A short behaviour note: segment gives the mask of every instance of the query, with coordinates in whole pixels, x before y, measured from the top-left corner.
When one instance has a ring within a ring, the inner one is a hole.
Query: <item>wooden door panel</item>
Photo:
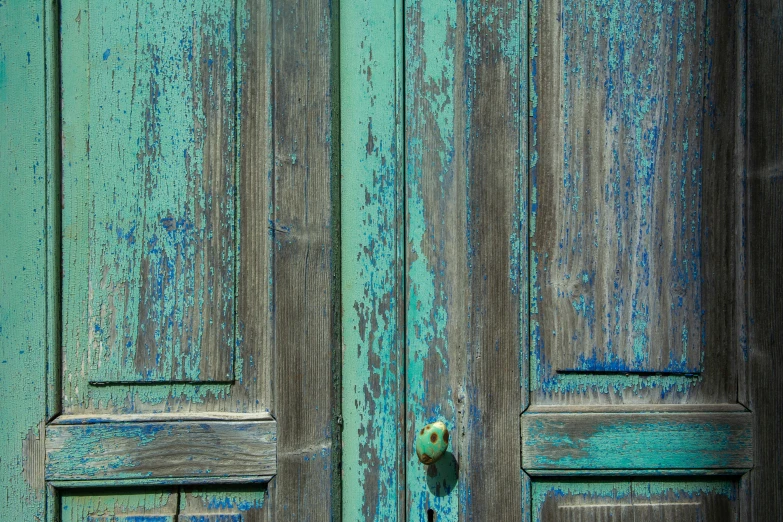
[[[256,26],[266,14],[261,8],[204,0],[139,3],[71,0],[62,4],[62,27],[63,289],[62,413],[87,415],[161,412],[226,411],[246,413],[271,409],[270,305],[271,238],[268,233],[270,185],[263,160],[238,153],[244,140],[270,151],[270,113],[265,104],[269,73],[258,60]],[[239,208],[245,208],[244,234],[253,239],[243,244],[244,269],[239,272]],[[258,72],[244,79],[245,101],[239,93],[241,71],[249,66]],[[244,294],[255,288],[254,300]],[[253,328],[243,337],[245,324]]]
[[[181,488],[155,489],[88,489],[62,494],[60,505],[60,521],[65,522],[260,522],[266,515],[264,509],[265,488],[261,487],[215,487],[203,489]]]
[[[736,404],[742,386],[746,319],[742,239],[744,235],[743,135],[742,128],[744,70],[733,65],[743,58],[743,2],[641,2],[631,6],[618,1],[595,4],[562,0],[532,2],[530,61],[531,65],[530,272],[530,384],[532,405]]]
[[[634,471],[653,470],[657,473],[690,470],[717,470],[725,473],[742,474],[752,467],[753,455],[751,421],[752,415],[745,411],[719,413],[593,413],[583,412],[561,413],[527,413],[522,416],[522,467],[531,475],[570,471],[577,473],[616,473],[620,470]]]
[[[617,0],[599,4],[564,0],[540,2],[536,57],[537,113],[535,136],[537,214],[533,231],[536,241],[531,253],[536,262],[536,314],[542,361],[557,371],[699,373],[702,360],[701,234],[702,230],[701,200],[705,78],[706,24],[705,1],[636,2],[632,5]]]
[[[151,422],[133,422],[126,418],[118,422],[103,422],[89,418],[84,423],[62,416],[46,428],[46,479],[50,481],[97,480],[162,479],[171,481],[179,478],[198,477],[202,480],[234,478],[272,477],[276,471],[276,422],[269,416],[264,420],[190,421],[177,417]]]
[[[122,487],[165,488],[186,484],[253,483],[272,501],[263,518],[327,520],[337,506],[331,499],[339,456],[332,448],[339,435],[335,403],[339,381],[332,372],[339,363],[335,249],[336,127],[331,96],[336,25],[329,0],[293,0],[285,3],[199,0],[69,1],[0,5],[0,26],[5,36],[0,55],[0,138],[3,144],[3,242],[11,247],[0,271],[3,347],[0,383],[5,399],[2,420],[9,436],[0,459],[6,490],[0,513],[2,520],[56,520],[62,504],[88,502],[100,485],[111,489],[105,496],[123,496]],[[176,518],[176,504],[170,509],[80,511],[76,519]],[[181,518],[260,520],[261,514],[217,508],[215,502],[178,513]],[[49,451],[49,481],[45,472],[47,444]]]
[[[235,317],[237,102],[235,5],[211,0],[139,2],[64,1],[62,109],[64,139],[64,252],[67,263],[65,286],[66,345],[90,362],[90,382],[205,382],[234,380]]]
[[[720,480],[693,482],[610,482],[597,480],[593,482],[533,482],[532,520],[536,522],[598,522],[611,521],[646,522],[727,522],[736,520],[738,501],[736,483]]]

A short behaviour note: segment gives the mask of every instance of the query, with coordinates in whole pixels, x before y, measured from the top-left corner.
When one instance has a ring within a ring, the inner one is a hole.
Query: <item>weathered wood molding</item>
[[[275,420],[251,421],[212,421],[106,422],[99,419],[95,422],[84,421],[80,423],[56,423],[46,427],[46,455],[45,476],[47,481],[76,481],[144,479],[148,480],[169,479],[186,479],[198,477],[208,477],[214,480],[236,477],[272,476],[276,473],[277,447],[277,429]]]
[[[741,474],[753,466],[752,427],[752,413],[745,412],[678,413],[526,413],[522,415],[522,467],[529,475],[544,475],[566,470],[581,470],[607,472],[614,470],[649,470],[656,474],[672,470],[723,470],[727,473]]]

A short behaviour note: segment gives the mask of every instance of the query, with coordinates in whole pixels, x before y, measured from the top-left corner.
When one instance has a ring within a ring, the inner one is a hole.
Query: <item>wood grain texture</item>
[[[87,357],[90,352],[81,345],[74,345],[67,332],[86,332],[78,317],[65,318],[67,324],[63,354],[63,409],[67,414],[188,413],[197,411],[262,412],[272,410],[273,365],[272,318],[272,200],[271,47],[271,15],[267,2],[240,2],[227,14],[230,27],[223,28],[217,18],[219,33],[237,49],[224,68],[230,69],[236,85],[229,94],[235,106],[223,107],[221,124],[233,128],[232,148],[240,157],[222,155],[227,167],[235,170],[229,176],[239,182],[232,188],[231,199],[239,210],[223,224],[239,232],[233,240],[240,256],[232,264],[237,283],[224,304],[235,310],[224,326],[232,331],[232,343],[220,346],[221,358],[234,365],[231,383],[174,384],[148,383],[141,385],[118,383],[96,386],[91,383],[101,382],[98,362]],[[64,8],[63,47],[69,49],[77,44],[66,36],[80,14],[77,3],[68,3]],[[167,121],[164,132],[190,132],[193,143],[197,143],[201,127],[170,129],[177,121]],[[68,147],[70,131],[66,121],[64,159],[81,151]],[[227,243],[218,249],[222,253],[233,256],[231,245]],[[114,24],[132,32],[126,19]],[[83,77],[79,92],[90,93]],[[183,6],[185,19],[192,14],[192,7]],[[81,53],[69,53],[68,59],[79,61]],[[186,74],[171,63],[166,70]],[[183,313],[187,303],[183,301],[175,313]],[[84,119],[86,115],[74,110],[72,116]],[[120,59],[115,67],[131,67]],[[144,133],[138,132],[139,143],[144,142]],[[119,134],[132,131],[120,126]],[[138,29],[140,38],[144,38],[144,29]],[[75,298],[67,283],[65,290]],[[180,43],[187,46],[190,36]],[[120,51],[115,50],[114,60],[119,57]],[[74,83],[79,76],[73,74],[71,79]],[[68,6],[76,8],[74,12],[67,11]],[[96,61],[103,64],[103,54]],[[76,269],[86,264],[77,262]],[[163,85],[170,91],[170,82]],[[237,36],[227,35],[236,30]],[[82,104],[84,100],[70,100]]]
[[[234,6],[208,0],[190,0],[182,2],[113,3],[65,2],[62,7],[63,97],[63,208],[64,302],[66,362],[71,369],[84,359],[91,366],[89,380],[100,382],[204,382],[233,380],[234,345],[236,141],[236,14]]]
[[[42,520],[46,499],[43,475],[43,422],[46,416],[47,302],[47,191],[49,187],[47,143],[48,124],[46,83],[45,26],[52,12],[46,2],[3,3],[0,9],[0,160],[0,233],[3,245],[0,257],[0,403],[0,417],[3,426],[0,436],[0,472],[3,494],[0,503],[0,520]]]
[[[524,2],[424,2],[409,0],[405,5],[406,103],[406,359],[406,440],[413,441],[417,432],[430,421],[444,420],[452,433],[450,452],[434,465],[426,469],[410,451],[407,468],[408,520],[425,520],[431,508],[440,520],[512,519],[520,514],[522,485],[518,466],[519,440],[505,435],[519,423],[515,413],[522,402],[519,366],[523,275],[526,271],[521,212],[526,192],[525,162],[526,128],[526,76],[524,63],[526,10]]]
[[[232,476],[268,476],[276,473],[276,447],[277,427],[275,421],[231,422],[174,422],[58,424],[49,425],[46,429],[46,480],[132,479],[203,476],[221,477]]]
[[[333,384],[332,366],[334,309],[337,303],[333,261],[333,229],[332,154],[333,150],[331,93],[332,83],[332,48],[331,3],[327,0],[299,0],[275,4],[272,14],[273,108],[272,126],[274,151],[272,221],[273,333],[275,356],[274,414],[279,424],[277,477],[270,486],[271,507],[275,520],[329,520],[332,515],[332,481],[336,479],[332,454],[332,421],[337,398]]]
[[[749,242],[748,253],[749,273],[750,355],[750,408],[754,412],[755,466],[751,474],[750,508],[753,520],[783,520],[783,433],[780,429],[780,420],[783,416],[783,353],[783,267],[780,261],[783,253],[783,108],[783,3],[779,0],[752,0],[748,2],[749,101],[748,128],[749,136],[748,172],[749,182]]]
[[[60,514],[61,522],[176,522],[176,514],[178,510],[178,496],[176,488],[165,488],[142,491],[116,490],[94,490],[87,492],[67,492],[63,494],[61,500],[62,504]]]
[[[522,466],[528,474],[535,474],[551,470],[649,470],[652,474],[667,469],[707,469],[734,470],[739,475],[753,466],[752,415],[747,413],[631,414],[563,413],[559,414],[523,414],[522,419]]]
[[[196,489],[184,488],[180,490],[179,499],[178,522],[261,522],[266,519],[265,500],[266,494],[265,487],[234,487],[229,488],[213,487]]]
[[[591,5],[567,1],[531,3],[531,307],[531,401],[537,404],[617,404],[736,403],[746,336],[744,297],[744,171],[744,81],[743,2],[692,2],[667,8],[651,1],[629,7],[619,2]]]
[[[342,516],[344,520],[404,520],[406,441],[404,410],[404,307],[402,251],[403,247],[402,88],[402,1],[362,0],[340,3],[341,174],[342,330],[343,499]]]
[[[700,254],[702,105],[704,97],[705,1],[653,2],[590,4],[565,0],[541,3],[539,31],[538,110],[536,148],[538,169],[545,174],[537,178],[536,265],[538,270],[540,333],[546,341],[548,362],[557,370],[699,372],[701,361],[701,271]]]
[[[206,488],[191,488],[187,487],[158,489],[154,488],[136,489],[89,489],[63,492],[62,505],[58,520],[66,522],[259,522],[265,519],[264,501],[266,492],[263,486],[242,487],[238,486],[225,487],[218,486]]]
[[[655,482],[610,482],[597,480],[593,482],[534,483],[534,522],[596,522],[610,520],[634,521],[713,522],[735,520],[737,506],[735,484],[724,481],[685,482],[679,481]]]

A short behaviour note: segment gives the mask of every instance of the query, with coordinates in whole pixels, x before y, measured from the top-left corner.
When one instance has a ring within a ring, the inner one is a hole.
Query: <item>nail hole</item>
[[[427,512],[427,522],[435,522],[436,518],[435,517],[435,512],[433,509],[429,509]]]

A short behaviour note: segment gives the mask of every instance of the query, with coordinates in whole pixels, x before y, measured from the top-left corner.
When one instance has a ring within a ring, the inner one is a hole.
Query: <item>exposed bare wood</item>
[[[157,423],[105,423],[80,425],[49,425],[46,430],[46,480],[136,479],[170,477],[195,477],[261,476],[274,474],[276,470],[276,443],[277,429],[275,421],[237,422],[174,422]]]
[[[332,481],[336,478],[332,466],[332,422],[336,398],[332,378],[333,328],[334,306],[339,302],[334,293],[333,264],[332,193],[332,111],[330,94],[332,86],[332,3],[328,0],[296,0],[274,4],[272,49],[274,150],[272,212],[272,266],[274,297],[272,301],[275,355],[274,413],[279,424],[278,473],[270,487],[276,520],[328,520],[332,515]]]
[[[750,510],[754,521],[783,520],[783,431],[780,426],[783,415],[783,277],[783,150],[783,31],[783,3],[779,0],[748,0],[749,101],[748,128],[749,135],[748,174],[749,247],[748,252],[749,278],[750,352],[750,409],[754,412],[755,466],[751,474]]]

